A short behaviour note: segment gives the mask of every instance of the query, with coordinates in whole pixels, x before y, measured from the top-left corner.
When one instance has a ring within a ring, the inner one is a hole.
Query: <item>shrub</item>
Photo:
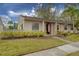
[[[67,36],[72,34],[74,33],[66,32],[62,32],[58,31],[57,34],[60,35]]]
[[[22,31],[7,31],[3,32],[0,32],[0,37],[3,38],[10,38],[23,37],[39,37],[44,36],[45,33],[40,31],[33,32],[33,31],[26,32]]]

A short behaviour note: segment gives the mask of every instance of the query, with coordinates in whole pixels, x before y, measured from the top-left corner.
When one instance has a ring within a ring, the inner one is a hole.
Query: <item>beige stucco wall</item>
[[[59,24],[59,31],[63,32],[64,30],[64,24]]]
[[[56,35],[57,33],[57,23],[51,23],[51,35]]]
[[[23,17],[20,17],[18,24],[18,30],[28,31],[32,31],[32,24],[35,23],[39,23],[39,30],[37,31],[43,31],[43,28],[45,33],[46,31],[46,26],[45,21],[43,25],[43,22],[34,21],[30,21],[26,20],[26,22]],[[23,24],[23,29],[21,29],[21,25]],[[43,27],[44,24],[44,29]]]
[[[59,30],[56,30],[62,32],[64,31],[64,24],[56,24],[59,26]]]
[[[73,30],[71,30],[71,25],[68,25],[67,29],[68,27],[68,32],[73,32]]]
[[[67,30],[64,29],[65,25],[66,24],[58,24],[59,26],[59,31],[62,32],[73,32],[73,30],[71,30],[71,25],[67,25]]]
[[[21,30],[21,25],[23,24],[24,26],[24,18],[22,17],[21,16],[18,22],[18,30]]]
[[[65,25],[63,24],[59,24],[59,31],[64,32],[73,32],[73,30],[71,30],[71,25],[67,25],[67,30],[64,29]]]
[[[44,32],[46,32],[46,23],[44,23]],[[43,25],[43,24],[42,23],[42,25]]]
[[[56,26],[55,28],[56,24],[52,23],[51,26],[51,35],[56,35],[57,31],[56,30]]]
[[[68,31],[71,31],[71,25],[68,25],[67,27]]]
[[[24,21],[23,30],[26,31],[33,31],[32,28],[32,24],[34,23],[38,23],[39,25],[39,30],[37,31],[42,31],[42,22],[38,22],[30,21]]]

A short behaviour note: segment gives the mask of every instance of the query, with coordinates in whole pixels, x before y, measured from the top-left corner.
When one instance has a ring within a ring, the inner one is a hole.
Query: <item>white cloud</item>
[[[12,11],[13,10],[8,11],[8,15],[11,16],[17,16],[21,15],[26,16],[35,16],[35,8],[31,8],[33,9],[30,11],[24,11],[26,10],[22,11],[24,10],[18,12]]]
[[[33,7],[30,14],[28,15],[31,16],[36,16],[35,12],[35,8]]]
[[[19,15],[15,12],[13,11],[12,11],[8,11],[8,15],[11,16]]]
[[[10,16],[14,16],[25,15],[23,16],[28,15],[27,12],[22,12],[24,11],[20,12],[10,11],[8,11],[8,15]]]
[[[31,11],[33,14],[35,12],[35,8],[33,7]]]

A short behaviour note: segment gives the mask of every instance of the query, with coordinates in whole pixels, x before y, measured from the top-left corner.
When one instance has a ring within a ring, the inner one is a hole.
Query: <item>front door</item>
[[[47,34],[51,34],[51,24],[50,23],[46,23],[46,32]]]

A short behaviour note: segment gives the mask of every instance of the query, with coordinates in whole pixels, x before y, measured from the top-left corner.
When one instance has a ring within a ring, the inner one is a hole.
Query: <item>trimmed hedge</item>
[[[3,31],[5,32],[0,32],[0,37],[3,38],[14,38],[27,37],[40,37],[44,36],[45,33],[40,31],[34,31],[36,32],[28,31],[30,32],[18,31]]]
[[[65,38],[71,41],[75,42],[79,41],[79,34],[73,34],[68,36]]]

